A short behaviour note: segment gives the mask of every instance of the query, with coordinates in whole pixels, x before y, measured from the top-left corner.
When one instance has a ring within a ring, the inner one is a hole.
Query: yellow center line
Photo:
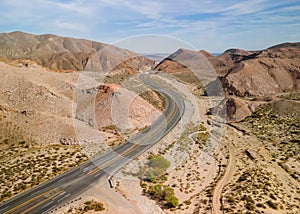
[[[103,165],[98,166],[94,169],[88,172],[87,174],[92,175],[98,172],[111,163],[117,159],[121,157],[118,156],[114,158],[107,162],[102,164]],[[135,144],[119,155],[122,156],[123,156],[127,154],[135,149],[137,149],[135,148],[142,145],[136,143]],[[166,118],[166,120],[170,120],[172,118],[170,117],[174,115],[173,111],[172,114],[168,114]],[[158,126],[157,131],[160,130]]]
[[[117,159],[121,157],[118,156],[116,157],[115,157],[107,162],[102,164],[103,165],[98,166],[92,170],[87,173],[87,174],[92,175],[98,172],[111,163]],[[123,156],[134,150],[137,147],[142,145],[136,143],[135,144],[119,155],[122,156]],[[168,121],[175,115],[176,111],[171,111],[165,118],[166,121]],[[160,131],[160,127],[156,128],[155,134],[159,129]],[[174,106],[173,107],[174,109]]]
[[[31,202],[32,201],[33,201],[38,198],[44,196],[42,195],[46,195],[48,193],[53,191],[57,189],[58,188],[54,188],[46,192],[42,193],[41,194],[36,196],[25,202],[21,204],[6,212],[3,214],[8,214],[21,207]]]
[[[60,191],[54,194],[50,197],[49,197],[42,201],[36,204],[30,208],[21,213],[22,214],[28,213],[30,211],[42,204],[58,195],[62,193],[63,192],[65,191],[63,190]]]
[[[103,164],[88,172],[89,176],[90,175],[94,174],[101,170],[105,167],[109,165],[111,163],[117,159],[119,159],[121,155],[122,156],[123,156],[129,153],[138,147],[142,145],[136,143],[134,144],[125,151],[119,155],[120,156],[115,157],[109,161],[105,163],[103,163]]]
[[[4,213],[5,214],[9,214],[21,207],[23,207],[33,201],[45,195],[58,189],[59,188],[54,188],[50,190],[34,197],[27,201],[19,205]],[[88,172],[87,174],[91,175],[94,174],[110,164],[114,161],[120,158],[120,156],[118,156],[111,159],[111,160],[103,164]],[[42,201],[36,204],[30,208],[23,212],[24,213],[26,213],[32,210],[38,206],[49,200],[65,191],[63,190],[60,191],[54,194]],[[129,153],[140,146],[142,146],[140,144],[136,143],[134,144],[122,153],[119,155],[123,156]],[[177,111],[172,111],[166,116],[166,120],[169,121],[176,112]],[[160,126],[158,126],[155,131],[154,133],[155,133],[160,130]],[[138,142],[144,139],[142,138],[143,139],[139,139]],[[171,105],[172,109],[174,109],[174,105],[173,108]],[[152,136],[153,134],[153,133],[151,134]]]
[[[119,158],[121,157],[118,156],[113,158],[107,162],[102,164],[103,165],[98,166],[94,169],[88,172],[87,174],[92,175],[103,169],[103,168],[107,166],[114,161]],[[122,156],[129,153],[130,152],[134,149],[135,149],[136,146],[140,146],[136,144],[133,144],[132,146],[122,153],[119,155]]]

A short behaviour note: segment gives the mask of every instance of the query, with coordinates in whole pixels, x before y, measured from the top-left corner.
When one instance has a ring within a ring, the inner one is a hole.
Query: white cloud
[[[206,46],[201,48],[210,49],[211,46],[215,50],[234,44],[250,43],[261,44],[267,41],[266,37],[260,39],[256,34],[260,34],[263,30],[276,32],[270,40],[275,41],[291,39],[290,35],[300,40],[299,30],[294,25],[300,21],[300,4],[299,0],[280,1],[268,0],[249,0],[245,1],[231,0],[222,1],[212,0],[167,0],[163,1],[153,0],[143,0],[139,1],[129,0],[99,0],[95,1],[83,0],[29,0],[25,3],[21,0],[0,0],[0,31],[19,30],[35,33],[48,33],[59,34],[76,37],[85,37],[89,39],[97,39],[101,41],[112,41],[133,35],[154,33],[177,36],[191,43]]]
[[[161,3],[153,1],[138,1],[140,2],[125,1],[125,7],[126,5],[129,9],[134,10],[134,11],[143,15],[145,15],[149,18],[153,19],[157,19],[161,18],[161,14],[160,12],[162,5]]]
[[[46,0],[45,6],[49,6],[65,12],[66,13],[70,12],[74,12],[78,14],[88,16],[92,14],[93,14],[93,12],[94,8],[83,2],[85,1],[73,1],[68,3],[64,2],[58,2],[48,1],[48,4]]]
[[[249,0],[241,2],[232,5],[223,9],[222,12],[224,11],[225,13],[223,14],[232,15],[239,15],[248,14],[256,12],[258,12],[265,9],[267,5],[265,4],[269,2],[265,0]]]

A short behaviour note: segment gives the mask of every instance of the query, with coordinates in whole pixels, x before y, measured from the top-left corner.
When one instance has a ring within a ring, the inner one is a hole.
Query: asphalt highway
[[[163,87],[150,81],[145,74],[140,74],[139,78],[149,87],[160,92],[166,98],[166,108],[161,116],[148,127],[136,135],[112,150],[107,152],[92,159],[75,168],[19,195],[1,204],[0,205],[0,213],[6,214],[25,213],[39,214],[44,213],[55,213],[55,209],[64,204],[73,200],[97,182],[102,181],[106,181],[115,173],[132,160],[147,150],[164,137],[167,133],[171,131],[181,118],[184,111],[184,103],[182,99],[178,94],[171,90],[162,88]]]

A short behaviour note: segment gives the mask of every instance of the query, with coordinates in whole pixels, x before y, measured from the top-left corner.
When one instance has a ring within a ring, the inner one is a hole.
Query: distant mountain
[[[186,49],[180,49],[168,56],[159,63],[153,70],[160,71],[171,73],[184,72],[188,72],[189,70],[187,67],[180,63],[189,53],[195,54],[191,51]]]
[[[229,65],[229,68],[222,79],[224,89],[230,94],[241,96],[260,96],[276,94],[284,92],[296,91],[300,91],[300,47],[291,45],[287,48],[282,45],[278,45],[277,48],[270,48],[265,50],[248,52],[246,51],[236,51],[226,52],[215,59],[222,61],[225,59],[225,64]],[[217,71],[220,66],[215,65]]]
[[[268,48],[267,49],[271,50],[283,48],[300,48],[300,42],[293,43],[287,42],[285,43],[284,43],[272,46]]]
[[[299,93],[300,89],[300,43],[284,43],[259,51],[246,51],[235,49],[231,49],[226,51],[222,54],[210,60],[216,70],[219,74],[222,85],[224,90],[227,95],[227,99],[223,108],[226,106],[226,113],[229,121],[236,121],[241,120],[250,115],[255,111],[256,107],[277,98],[273,96],[283,93]],[[253,101],[239,99],[245,97],[256,97]],[[214,88],[214,83],[212,83],[207,87]]]
[[[248,51],[237,49],[229,49],[219,56],[214,56],[202,50],[198,51],[208,60],[215,70],[220,78],[225,92],[230,95],[245,96],[260,96],[269,95],[292,91],[300,91],[300,43],[285,43],[264,50],[256,51]],[[156,66],[155,70],[169,73],[186,72],[191,69],[196,70],[195,65],[204,67],[203,65],[199,65],[199,53],[190,50],[180,49],[169,56]],[[205,74],[204,69],[202,74]]]
[[[146,53],[144,54],[140,54],[143,56],[158,63],[168,56],[170,54],[162,53]]]
[[[201,50],[198,52],[202,54],[206,57],[211,57],[214,55],[204,50]]]
[[[201,72],[197,77],[201,79],[201,83],[209,94],[217,94],[223,91],[225,93],[226,99],[223,104],[227,107],[227,115],[230,120],[239,120],[249,115],[254,111],[255,107],[266,101],[255,102],[251,102],[242,99],[246,97],[266,97],[280,94],[281,93],[292,93],[300,91],[300,43],[283,43],[263,50],[253,51],[248,51],[237,49],[229,49],[216,57],[202,50],[198,52],[182,49],[180,49],[166,58],[155,67],[155,71],[171,73],[177,76],[181,77],[186,73],[192,70],[197,70]],[[214,69],[219,79],[206,78],[211,82],[204,82],[202,77],[207,76],[206,71],[212,68]],[[196,77],[191,75],[185,77],[184,82],[194,82],[190,79]],[[208,61],[212,67],[207,66]],[[199,57],[200,52],[203,58]]]
[[[79,71],[85,70],[94,71],[100,71],[100,72],[113,70],[119,65],[126,62],[126,69],[135,70],[141,69],[145,67],[153,66],[154,62],[128,50],[123,49],[107,44],[81,39],[77,39],[66,37],[62,37],[50,34],[40,35],[34,35],[21,32],[14,32],[10,33],[0,33],[0,57],[11,59],[25,59],[33,61],[40,65],[53,70],[57,70],[68,71],[66,70]]]
[[[186,49],[180,48],[175,52],[167,57],[158,64],[154,69],[154,70],[172,73],[183,72],[187,72],[192,70],[195,71],[202,69],[207,66],[204,64],[209,64],[208,60],[207,62],[207,57],[214,57],[207,52],[202,50],[198,52]]]

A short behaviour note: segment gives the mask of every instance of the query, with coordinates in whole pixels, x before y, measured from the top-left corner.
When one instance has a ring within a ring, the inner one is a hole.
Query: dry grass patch
[[[2,124],[0,131],[1,132],[0,143],[1,148],[0,153],[0,201],[6,200],[11,197],[20,193],[29,188],[31,188],[41,183],[74,167],[87,160],[87,158],[81,151],[79,146],[65,146],[59,145],[41,146],[36,143],[18,127],[12,124]]]
[[[100,212],[105,210],[103,203],[93,200],[91,200],[84,202],[82,206],[81,204],[79,207],[72,207],[65,213],[68,214],[80,214],[89,213]]]
[[[300,149],[299,145],[300,141],[300,104],[294,101],[282,100],[280,101],[276,101],[267,105],[263,106],[256,111],[253,115],[245,119],[242,123],[237,125],[257,136],[263,141],[265,145],[272,153],[273,161],[275,161],[288,173],[295,179],[300,182],[300,173],[299,169],[300,163]]]

